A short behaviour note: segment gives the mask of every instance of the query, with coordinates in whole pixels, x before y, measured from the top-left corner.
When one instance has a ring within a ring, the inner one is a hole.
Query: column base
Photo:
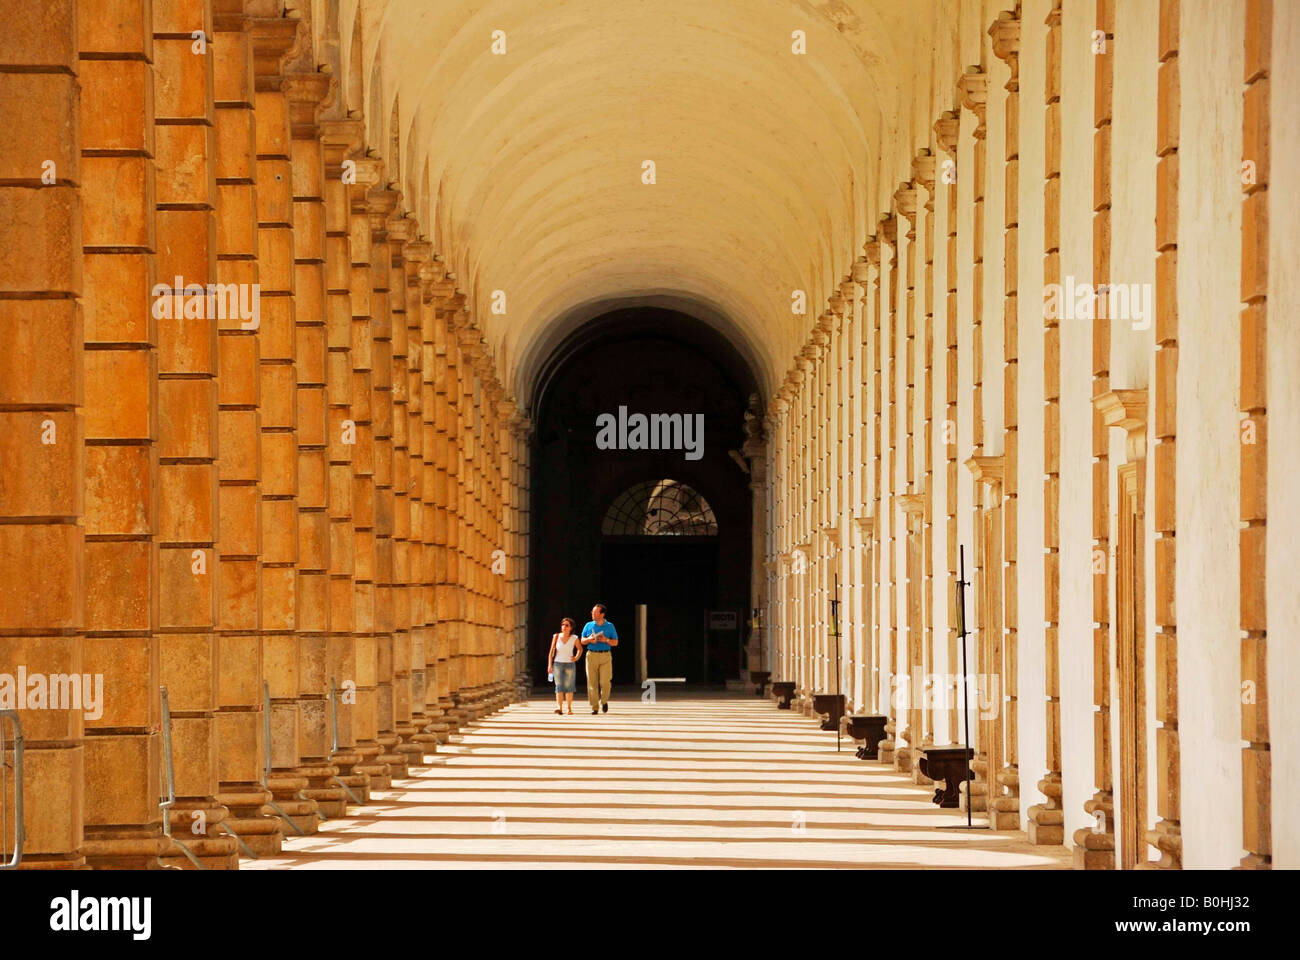
[[[283,823],[267,803],[272,797],[272,792],[257,785],[240,784],[232,786],[231,792],[218,793],[217,800],[229,809],[229,815],[224,822],[256,856],[277,855],[282,851]]]
[[[300,793],[308,787],[308,778],[299,775],[294,771],[279,771],[267,776],[267,783],[276,804],[285,815],[306,835],[312,835],[318,831],[319,819],[316,815],[317,807],[315,801],[304,798]],[[299,835],[291,828],[286,828],[285,835]]]
[[[973,813],[982,813],[988,811],[987,784],[981,781],[967,781],[959,785],[959,801],[958,808],[963,811],[968,809]]]
[[[1036,845],[1055,845],[1064,843],[1064,812],[1061,806],[1062,788],[1059,774],[1051,774],[1038,783],[1038,789],[1046,796],[1047,803],[1031,806],[1027,812],[1028,820],[1027,831],[1029,842]],[[1102,800],[1099,796],[1088,802],[1102,804]],[[1113,837],[1110,842],[1113,861]],[[1112,823],[1107,812],[1107,824]]]
[[[171,845],[161,833],[161,825],[150,828],[123,828],[86,829],[87,835],[82,848],[83,857],[76,861],[56,861],[34,862],[24,857],[21,869],[114,869],[153,870],[162,869],[160,858]]]
[[[1157,861],[1147,861],[1139,865],[1137,869],[1160,870],[1173,870],[1182,869],[1180,824],[1176,821],[1160,820],[1155,827],[1146,832],[1146,842],[1158,850],[1161,858]],[[1269,865],[1248,867],[1247,869],[1269,869]],[[1256,855],[1250,855],[1242,860],[1243,868],[1245,861]]]
[[[384,751],[376,759],[376,763],[383,763],[388,765],[390,769],[390,781],[409,778],[408,757],[397,749],[401,744],[401,738],[395,733],[390,731],[381,733],[376,739]]]
[[[353,769],[354,774],[363,774],[368,776],[370,793],[381,790],[387,791],[392,789],[392,768],[386,763],[379,760],[384,750],[378,742],[356,744],[355,753],[361,756],[362,760]]]
[[[913,748],[909,745],[905,743],[895,748],[893,756],[893,766],[899,772],[909,774],[913,772]]]
[[[997,830],[1019,830],[1021,825],[1018,768],[1011,766],[1003,769],[997,776],[997,781],[1000,787],[1005,788],[1006,792],[996,797],[993,802],[992,827]]]
[[[214,801],[199,800],[195,801],[179,801],[169,809],[172,839],[169,843],[164,837],[165,848],[158,858],[164,866],[198,869],[176,844],[181,842],[208,870],[236,870],[239,865],[239,850],[235,839],[217,828],[228,816],[227,809]],[[203,814],[205,833],[195,835],[191,829],[199,821],[193,816],[197,811]]]
[[[1073,868],[1083,870],[1113,870],[1115,866],[1114,838],[1112,834],[1096,832],[1089,828],[1079,828],[1073,835]]]
[[[347,792],[333,779],[339,774],[338,768],[324,761],[316,761],[303,764],[297,772],[308,780],[307,787],[303,789],[302,794],[306,799],[315,801],[318,810],[327,817],[341,817],[346,815]]]
[[[934,784],[934,780],[921,771],[921,765],[918,761],[927,748],[935,746],[931,737],[927,737],[920,746],[914,753],[911,772],[911,779],[915,784],[928,786]]]

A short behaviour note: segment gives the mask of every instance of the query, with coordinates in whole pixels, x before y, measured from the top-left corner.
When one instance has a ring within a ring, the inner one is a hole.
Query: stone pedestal
[[[1032,806],[1028,811],[1028,823],[1027,830],[1030,844],[1063,844],[1064,832],[1064,815],[1061,803],[1062,785],[1059,776],[1046,777],[1037,786],[1047,799],[1045,803]],[[1108,830],[1113,830],[1113,817],[1108,800],[1094,808],[1104,810],[1109,825]],[[1113,836],[1109,843],[1113,861]]]

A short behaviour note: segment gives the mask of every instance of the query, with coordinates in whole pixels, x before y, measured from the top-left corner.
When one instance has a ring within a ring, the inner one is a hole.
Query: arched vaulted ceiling
[[[909,134],[899,105],[909,101],[946,3],[865,0],[313,0],[318,56],[335,60],[350,112],[366,115],[370,151],[389,162],[389,175],[467,295],[470,314],[482,329],[509,389],[523,397],[550,350],[604,303],[669,305],[700,317],[734,338],[765,390],[774,389],[835,286],[848,273],[880,200],[896,187],[896,171],[879,168],[886,146]],[[792,315],[791,292],[807,291],[808,314]],[[506,314],[491,312],[493,291],[505,291]],[[791,50],[796,29],[806,34],[806,55]],[[643,162],[654,161],[656,183],[643,184]],[[505,32],[505,54],[493,53],[494,30]]]

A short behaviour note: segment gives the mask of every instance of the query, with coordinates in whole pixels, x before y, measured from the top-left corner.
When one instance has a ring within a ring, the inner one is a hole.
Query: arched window
[[[707,501],[690,486],[670,479],[639,482],[615,498],[602,521],[603,535],[628,536],[716,536],[718,532],[717,520]]]

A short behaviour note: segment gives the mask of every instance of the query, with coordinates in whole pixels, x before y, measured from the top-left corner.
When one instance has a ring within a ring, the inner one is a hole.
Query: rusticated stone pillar
[[[159,318],[158,353],[159,556],[158,567],[160,680],[169,690],[177,801],[171,812],[173,833],[210,868],[235,868],[238,864],[236,841],[218,829],[228,810],[216,800],[219,779],[216,713],[219,672],[215,631],[220,571],[217,549],[219,428],[217,411],[218,323],[203,292],[218,279],[213,81],[210,11],[175,0],[159,0],[154,6],[157,273],[173,291],[171,318]],[[191,862],[175,849],[164,858],[170,864],[189,868]]]
[[[258,787],[266,786],[266,759],[274,752],[265,735],[268,716],[264,700],[268,683],[276,697],[295,677],[297,611],[298,505],[296,343],[294,288],[293,179],[289,109],[282,64],[296,40],[300,21],[283,18],[252,18],[250,22],[254,78],[253,102],[258,270],[261,315],[258,336],[261,486],[260,679],[251,696],[256,697]],[[263,790],[241,790],[241,797],[227,797],[233,816],[231,827],[258,856],[279,852],[284,832],[293,832],[266,802],[271,796],[269,785]],[[272,740],[283,735],[281,723],[272,723]],[[272,708],[272,719],[291,711]]]
[[[220,438],[218,509],[218,700],[217,723],[220,800],[231,812],[230,830],[254,840],[253,851],[274,852],[280,849],[280,821],[266,805],[271,792],[261,785],[265,757],[263,696],[262,593],[261,559],[265,540],[291,540],[294,528],[262,523],[262,399],[260,350],[262,330],[256,172],[254,60],[252,25],[240,0],[213,14],[217,35],[213,45],[216,140],[218,282],[238,285],[240,306],[256,304],[257,309],[218,320],[218,426]],[[293,398],[272,392],[267,398],[287,405]],[[270,544],[278,557],[285,553],[284,543]]]
[[[375,333],[376,371],[376,539],[378,605],[381,628],[391,633],[394,652],[394,691],[395,731],[402,740],[396,751],[406,756],[408,765],[423,765],[425,754],[436,752],[436,737],[424,730],[429,720],[424,712],[426,667],[422,637],[411,630],[409,591],[409,547],[407,540],[410,519],[407,495],[410,480],[407,450],[408,416],[406,402],[409,387],[407,366],[408,320],[408,276],[404,250],[411,244],[417,223],[401,216],[386,223],[388,317]]]
[[[1003,10],[988,28],[993,53],[1008,64],[1010,75],[1005,85],[1004,173],[1002,330],[1003,336],[1003,390],[1002,573],[1002,655],[999,665],[1002,682],[1002,764],[995,777],[997,787],[992,816],[997,829],[1021,829],[1018,750],[1019,746],[1018,567],[1017,562],[1018,526],[1018,258],[1019,68],[1020,21],[1014,14]]]
[[[285,77],[283,87],[288,113],[292,210],[294,351],[297,478],[297,537],[296,628],[293,633],[264,634],[264,666],[271,701],[272,773],[267,780],[278,804],[302,831],[312,834],[318,826],[316,801],[302,794],[308,788],[309,742],[319,743],[323,737],[325,705],[309,703],[308,665],[323,647],[330,624],[328,581],[328,492],[325,447],[324,202],[323,163],[317,112],[330,93],[329,76],[304,70],[305,64],[294,63]],[[261,97],[258,105],[277,106],[277,99]]]
[[[1270,173],[1270,83],[1274,0],[1249,0],[1246,7],[1243,133],[1243,159],[1253,162],[1254,177],[1243,177],[1241,396],[1243,427],[1241,447],[1241,533],[1240,537],[1242,730],[1243,822],[1244,869],[1272,869],[1271,767],[1267,663],[1266,549],[1267,533],[1268,401],[1267,364]],[[1176,695],[1176,663],[1167,647],[1157,659],[1157,702],[1162,725],[1157,732],[1158,763],[1161,769],[1160,820],[1147,839],[1162,852],[1161,866],[1181,866],[1177,772],[1178,722]]]
[[[1083,806],[1095,819],[1095,826],[1074,831],[1075,850],[1083,849],[1082,860],[1113,860],[1114,834],[1111,727],[1111,688],[1112,628],[1110,610],[1111,503],[1110,496],[1110,433],[1101,410],[1094,407],[1092,437],[1093,476],[1092,483],[1092,587],[1094,632],[1094,701],[1096,705],[1093,743],[1096,792]],[[1114,7],[1106,0],[1096,4],[1096,29],[1102,35],[1093,47],[1094,79],[1093,287],[1100,292],[1110,285],[1112,113],[1114,66]],[[1111,391],[1110,369],[1111,325],[1108,310],[1096,310],[1093,320],[1092,397],[1102,397]]]
[[[904,558],[902,566],[906,579],[903,589],[905,609],[905,641],[900,648],[900,673],[905,679],[906,712],[900,739],[906,742],[897,748],[895,762],[898,769],[912,773],[915,781],[922,782],[916,763],[924,725],[921,703],[923,662],[920,556],[924,501],[916,489],[914,434],[916,349],[915,294],[917,195],[913,183],[903,181],[893,195],[896,211],[904,218],[906,246],[901,241],[896,249],[905,256],[901,270],[901,286],[895,302],[899,304],[894,362],[903,366],[900,382],[904,389],[903,422],[900,429],[904,489],[895,496],[893,518],[901,527]],[[890,444],[897,452],[899,444]]]
[[[449,438],[450,407],[448,398],[449,382],[454,378],[448,351],[448,311],[454,309],[458,297],[442,263],[430,263],[427,278],[429,297],[423,315],[424,362],[421,371],[424,439],[422,498],[424,550],[422,576],[425,620],[431,631],[436,681],[437,703],[449,732],[460,726],[462,719],[452,698],[451,665],[450,655],[453,612],[449,536],[451,511],[449,504],[451,442]]]
[[[925,189],[924,215],[920,220],[923,231],[923,256],[922,297],[923,327],[920,343],[922,373],[921,406],[923,456],[919,491],[923,499],[921,544],[922,610],[925,689],[928,701],[924,716],[925,727],[923,746],[933,745],[947,690],[937,689],[936,658],[934,644],[934,532],[936,525],[934,493],[934,362],[936,347],[934,336],[934,255],[936,159],[928,148],[922,148],[912,160],[912,169],[915,182]],[[919,765],[914,768],[914,778],[919,782],[930,782],[920,773]],[[853,422],[853,431],[861,429],[856,417]]]
[[[900,513],[895,508],[894,497],[901,492],[897,488],[898,422],[897,391],[900,253],[897,215],[891,214],[880,221],[878,235],[888,248],[888,273],[881,295],[882,357],[889,357],[888,374],[883,383],[882,412],[884,419],[883,429],[888,441],[888,458],[884,454],[884,448],[878,448],[878,453],[885,465],[882,474],[881,505],[885,510],[883,518],[888,528],[888,543],[881,560],[888,560],[888,587],[882,591],[888,612],[887,628],[882,619],[882,659],[889,682],[891,705],[887,712],[890,718],[886,726],[887,739],[880,744],[879,760],[893,764],[900,772],[911,772],[911,754],[898,752],[900,706],[906,703],[907,691],[898,689],[901,661],[898,633],[898,592],[899,572],[898,553]],[[881,249],[881,270],[885,269],[885,251]],[[887,648],[883,633],[888,628]]]
[[[376,521],[377,479],[376,406],[379,400],[376,384],[375,336],[378,331],[388,332],[388,260],[386,223],[398,200],[396,192],[381,189],[382,167],[372,160],[374,181],[368,171],[365,179],[372,187],[353,208],[352,233],[353,288],[352,347],[354,414],[357,436],[353,460],[355,562],[356,632],[359,659],[365,651],[375,659],[376,738],[384,750],[377,761],[390,765],[390,778],[407,776],[407,754],[395,750],[401,740],[395,730],[394,677],[394,649],[391,630],[381,629]]]
[[[409,621],[414,649],[422,649],[423,730],[445,744],[450,729],[439,701],[439,667],[436,635],[433,527],[434,523],[434,396],[430,372],[434,363],[436,308],[432,296],[433,284],[443,278],[442,266],[431,260],[431,246],[426,242],[412,242],[404,248],[408,289],[406,328],[405,402],[406,418],[406,550],[409,554]],[[404,546],[399,538],[397,548],[399,557]]]
[[[89,454],[83,448],[82,189],[83,167],[79,132],[77,3],[65,0],[36,5],[20,0],[0,0],[0,124],[11,139],[0,161],[0,305],[0,456],[7,481],[0,485],[0,655],[0,671],[16,679],[20,667],[30,674],[72,674],[91,669],[83,660],[84,579],[82,478]],[[23,867],[33,869],[84,867],[83,819],[88,812],[84,784],[83,709],[20,709],[27,743],[23,790],[26,840]],[[146,689],[130,711],[120,714],[134,730],[104,747],[131,756],[137,769],[147,769],[155,695]],[[137,145],[135,199],[141,254],[147,251],[151,201],[145,193],[148,148]],[[143,826],[158,815],[153,793],[137,792],[124,798],[131,808],[106,813]],[[147,71],[148,28],[137,23],[134,32],[126,25],[120,38],[103,40],[122,55],[134,44],[141,65],[136,75]],[[15,777],[10,773],[0,805],[8,813],[8,829],[0,839],[0,859],[7,861],[16,847]],[[147,476],[149,432],[137,419],[148,416],[148,375],[132,411]],[[135,645],[148,649],[148,610],[135,612],[140,628]],[[0,762],[13,769],[12,730],[4,720],[5,745]],[[148,327],[137,331],[137,362],[148,362]],[[151,595],[147,581],[134,587],[133,600]],[[136,131],[136,143],[149,137],[147,116]],[[148,283],[143,276],[137,300],[142,306]],[[100,390],[95,403],[108,402],[114,394]],[[135,531],[147,544],[149,528]]]
[[[1046,802],[1029,807],[1028,840],[1035,844],[1062,844],[1064,837],[1064,813],[1062,807],[1059,648],[1060,600],[1059,546],[1060,378],[1060,334],[1058,317],[1044,316],[1044,562],[1045,615],[1046,775],[1037,785]],[[1044,287],[1060,283],[1061,153],[1062,146],[1061,107],[1062,61],[1061,0],[1055,0],[1045,22],[1047,27],[1045,78],[1044,187]],[[1104,856],[1095,862],[1104,867]]]
[[[91,867],[153,869],[164,850],[159,803],[159,662],[155,638],[157,603],[154,583],[157,471],[153,442],[157,421],[157,385],[154,372],[157,326],[154,316],[154,126],[152,25],[142,11],[109,34],[99,30],[85,5],[79,15],[84,276],[89,295],[84,298],[85,374],[85,675],[104,677],[102,715],[85,719],[85,773],[87,785],[85,817],[86,859]]]
[[[945,411],[944,417],[945,483],[944,525],[946,546],[947,647],[949,672],[954,679],[950,682],[948,696],[950,741],[965,743],[968,738],[967,723],[960,712],[962,692],[958,688],[956,677],[962,666],[956,584],[960,574],[957,515],[958,505],[958,450],[956,438],[958,382],[958,312],[957,269],[958,192],[956,184],[956,169],[959,119],[955,111],[945,111],[933,124],[936,146],[945,156],[938,162],[938,182],[944,186],[946,231],[945,242],[946,275],[944,279],[945,303],[944,321]]]

